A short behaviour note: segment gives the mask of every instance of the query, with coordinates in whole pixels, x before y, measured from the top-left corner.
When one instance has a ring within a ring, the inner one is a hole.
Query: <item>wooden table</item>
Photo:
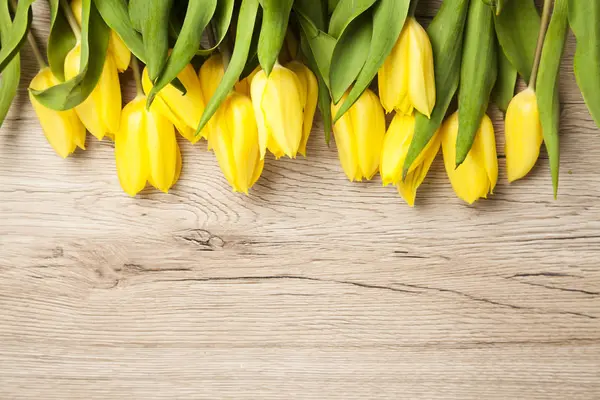
[[[494,110],[500,157],[500,182],[493,197],[470,208],[454,197],[439,157],[419,194],[415,210],[407,207],[391,187],[383,188],[379,179],[365,183],[348,183],[340,169],[335,146],[325,146],[319,121],[310,140],[307,159],[267,161],[263,176],[248,197],[232,193],[204,142],[193,146],[180,140],[184,159],[182,179],[168,195],[149,190],[134,199],[122,193],[116,176],[112,143],[88,137],[88,148],[63,161],[49,148],[28,102],[26,86],[37,70],[27,47],[23,51],[23,84],[0,136],[0,399],[247,398],[362,399],[366,398],[447,399],[600,399],[600,132],[590,118],[572,75],[573,38],[569,38],[562,74],[562,156],[560,196],[553,201],[548,162],[544,153],[529,178],[511,185],[506,182],[501,115]],[[48,29],[44,2],[35,8],[37,33]]]

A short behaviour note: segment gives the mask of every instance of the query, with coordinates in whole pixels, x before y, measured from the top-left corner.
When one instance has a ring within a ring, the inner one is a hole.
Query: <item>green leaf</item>
[[[104,22],[91,0],[82,0],[82,20],[81,43],[80,73],[72,79],[43,91],[30,90],[36,99],[46,107],[59,111],[69,110],[83,102],[91,93],[95,87],[102,72],[108,47],[109,35],[109,28]]]
[[[196,0],[188,3],[188,7],[183,26],[172,52],[166,63],[165,67],[159,75],[151,91],[148,96],[147,102],[148,106],[151,104],[156,94],[171,82],[190,62],[195,55],[202,39],[203,32],[210,21],[216,9],[217,0]]]
[[[544,42],[536,84],[536,94],[543,132],[545,146],[549,157],[555,199],[558,189],[560,154],[559,141],[560,108],[559,89],[559,77],[560,65],[568,33],[568,27],[569,5],[568,0],[556,0],[550,23]]]
[[[64,70],[65,58],[70,51],[76,44],[76,38],[65,16],[60,10],[59,0],[50,0],[50,8],[51,12],[50,21],[50,31],[47,50],[47,56],[51,70],[54,76],[61,81],[65,81]]]
[[[336,44],[336,40],[323,31],[317,28],[313,22],[306,16],[301,9],[295,9],[302,31],[306,37],[306,40],[316,63],[319,73],[323,79],[326,86],[330,89],[330,84],[329,80],[332,55]]]
[[[499,44],[497,43],[496,47],[498,63],[498,75],[496,83],[492,92],[492,99],[498,108],[505,113],[511,100],[514,96],[517,77],[517,71],[516,69],[507,58]]]
[[[434,135],[441,124],[458,87],[462,54],[463,32],[469,4],[469,0],[445,0],[429,27],[427,31],[431,41],[435,63],[434,67],[436,87],[436,103],[430,119],[420,113],[416,113],[415,132],[409,148],[403,169],[403,176],[405,177],[410,167]]]
[[[15,13],[15,16],[9,31],[6,34],[7,39],[3,39],[3,44],[0,50],[0,73],[2,73],[4,69],[18,53],[26,38],[32,18],[31,5],[35,0],[20,0]],[[2,0],[6,2],[10,0]]]
[[[458,113],[459,125],[456,146],[456,167],[464,162],[471,148],[482,119],[486,112],[491,92],[497,77],[497,65],[496,38],[494,29],[493,10],[482,1],[475,0],[470,3],[464,37],[459,94],[459,108]]]
[[[331,99],[328,88],[323,77],[321,75],[307,38],[306,33],[302,30],[300,38],[300,47],[306,59],[308,67],[315,73],[318,83],[318,105],[323,121],[325,138],[327,145],[330,142],[332,122],[331,117]]]
[[[196,132],[196,136],[200,132],[209,121],[227,96],[238,80],[246,64],[255,26],[258,9],[258,0],[242,0],[237,23],[236,40],[231,59],[222,79],[217,89],[207,104]]]
[[[290,14],[294,0],[261,0],[263,11],[262,25],[258,45],[258,58],[262,68],[268,76],[277,60],[284,41]]]
[[[373,19],[374,23],[373,30],[373,38],[366,62],[359,74],[345,102],[339,109],[334,118],[334,122],[338,120],[358,99],[371,83],[381,66],[393,48],[397,40],[404,25],[410,5],[410,0],[380,0],[374,8]]]
[[[146,63],[150,80],[154,82],[165,66],[168,57],[169,43],[169,18],[173,0],[130,0],[129,9],[131,20],[135,27],[139,26],[141,30],[146,58]],[[144,5],[139,5],[140,1]]]
[[[364,13],[352,21],[348,27],[343,32],[337,42],[333,51],[330,69],[329,79],[333,101],[337,104],[340,100],[346,91],[356,79],[364,65],[369,54],[373,29],[372,16],[368,13]]]
[[[328,13],[331,14],[334,12],[340,0],[322,0],[327,2],[327,5]]]
[[[501,13],[495,17],[495,28],[499,42],[506,56],[517,70],[520,75],[528,82],[532,71],[537,42],[541,21],[537,8],[532,0],[513,0],[507,2],[504,5]]]
[[[325,31],[327,30],[326,23],[326,17],[321,0],[295,0],[293,7],[295,11],[300,13],[304,15],[318,30]]]
[[[339,38],[349,25],[353,21],[369,9],[374,4],[376,0],[340,0],[334,10],[330,20],[328,34],[336,38]]]
[[[2,126],[18,88],[20,77],[20,57],[18,52],[8,64],[2,73],[0,79],[0,127]],[[1,41],[5,38],[9,39],[9,34],[12,22],[7,1],[0,1],[0,45],[5,44]]]
[[[146,61],[144,46],[141,35],[135,30],[130,19],[127,5],[124,0],[93,0],[96,6],[103,19],[110,28],[115,31],[125,44],[138,59],[145,63]]]
[[[231,23],[235,2],[235,0],[218,0],[217,5],[212,22],[215,30],[216,42],[214,46],[208,49],[202,49],[197,51],[197,54],[205,56],[209,55],[217,49],[224,39],[227,33]]]
[[[569,18],[569,23],[577,41],[577,45],[574,60],[575,76],[585,102],[597,126],[600,127],[600,24],[600,3],[596,0],[569,0],[568,6]]]

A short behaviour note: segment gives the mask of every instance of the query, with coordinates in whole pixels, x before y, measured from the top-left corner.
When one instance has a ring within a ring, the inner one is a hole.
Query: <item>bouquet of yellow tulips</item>
[[[247,193],[261,175],[268,151],[274,158],[304,156],[317,107],[321,113],[327,143],[332,131],[342,168],[350,181],[371,180],[379,171],[384,185],[393,184],[410,207],[414,205],[417,193],[441,147],[448,178],[458,197],[471,204],[493,192],[498,176],[495,131],[486,110],[491,102],[505,113],[505,150],[508,181],[524,178],[536,162],[543,142],[549,157],[555,197],[558,189],[560,107],[558,73],[567,34],[571,29],[577,40],[574,71],[588,109],[600,127],[600,2],[596,0],[545,0],[540,10],[533,0],[444,0],[427,30],[415,18],[418,0],[48,0],[50,11],[50,32],[44,57],[30,31],[33,0],[0,0],[0,125],[5,118],[20,81],[20,53],[27,38],[41,70],[29,84],[30,99],[49,143],[63,159],[78,149],[85,150],[86,130],[99,140],[113,140],[118,177],[124,191],[133,196],[149,185],[166,192],[178,181],[183,161],[175,132],[193,143],[205,138],[232,190]],[[132,68],[138,95],[123,108],[119,73]],[[514,96],[518,75],[527,83],[527,88]],[[386,129],[386,113],[394,116]]]

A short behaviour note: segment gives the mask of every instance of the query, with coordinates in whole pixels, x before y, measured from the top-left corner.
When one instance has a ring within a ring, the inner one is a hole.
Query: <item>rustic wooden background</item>
[[[23,84],[0,136],[0,399],[139,398],[356,399],[361,398],[454,399],[599,399],[600,391],[600,132],[591,120],[572,75],[573,38],[569,39],[562,75],[562,157],[560,197],[553,201],[547,158],[543,157],[527,179],[509,186],[504,172],[501,114],[494,112],[500,158],[500,181],[494,196],[471,207],[456,199],[447,180],[440,157],[419,193],[417,208],[409,209],[390,187],[383,188],[379,179],[366,183],[347,183],[338,163],[335,147],[326,147],[319,122],[309,142],[309,159],[268,161],[264,173],[249,197],[232,193],[204,142],[194,146],[181,141],[184,159],[182,178],[169,195],[150,190],[133,199],[121,192],[115,171],[112,143],[88,138],[88,149],[63,161],[49,148],[28,102],[26,86],[37,70],[27,45],[23,51]],[[44,3],[35,5],[35,30],[40,37],[47,31],[47,11]],[[422,1],[420,15],[431,17],[436,0]]]

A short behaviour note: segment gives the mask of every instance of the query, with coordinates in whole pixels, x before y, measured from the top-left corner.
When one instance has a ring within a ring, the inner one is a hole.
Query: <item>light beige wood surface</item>
[[[232,193],[204,142],[194,146],[181,141],[184,163],[182,178],[169,195],[150,190],[133,199],[120,190],[115,170],[112,144],[88,137],[88,150],[63,161],[51,151],[27,100],[26,85],[37,71],[28,48],[24,47],[22,87],[0,135],[0,399],[177,399],[366,399],[600,399],[600,131],[595,127],[577,90],[570,60],[565,61],[561,75],[563,100],[561,185],[559,199],[553,200],[547,160],[545,154],[528,178],[510,186],[505,179],[501,116],[494,111],[500,158],[500,180],[494,196],[469,208],[454,197],[439,157],[418,196],[416,209],[408,208],[391,187],[383,188],[379,179],[366,183],[347,183],[338,162],[336,149],[325,146],[319,122],[309,142],[308,159],[268,161],[263,176],[248,197]],[[35,30],[41,35],[48,27],[45,6],[36,4]],[[566,58],[574,53],[574,39],[569,39]],[[433,2],[423,1],[419,9],[424,14]]]

